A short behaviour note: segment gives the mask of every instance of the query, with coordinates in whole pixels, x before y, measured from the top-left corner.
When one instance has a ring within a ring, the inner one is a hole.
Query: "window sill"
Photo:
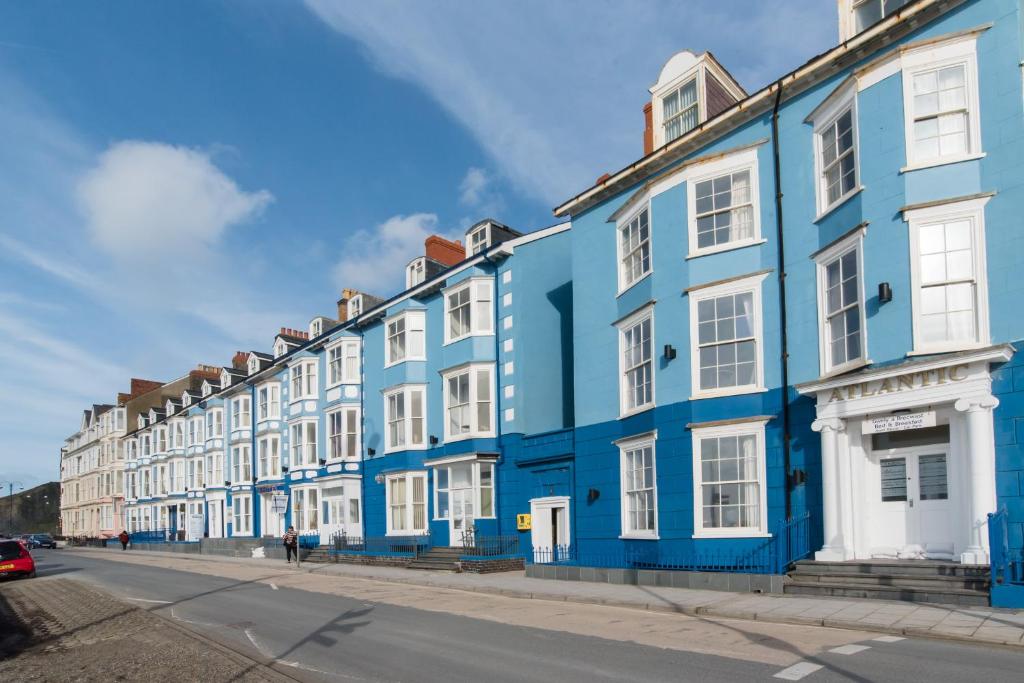
[[[426,450],[429,448],[425,445],[415,445],[398,447],[389,449],[387,448],[383,449],[383,454],[387,455],[395,453],[399,453],[405,451],[421,451]]]
[[[298,397],[294,397],[290,399],[289,404],[291,405],[302,402],[307,401],[315,401],[320,398],[317,396],[302,396]]]
[[[470,432],[468,433],[462,434],[455,436],[450,436],[446,435],[444,439],[445,444],[480,438],[495,438],[495,433],[493,432],[484,433],[478,432]]]
[[[826,379],[838,376],[867,366],[873,364],[872,359],[860,359],[822,371],[820,379]]]
[[[442,346],[446,346],[475,337],[488,337],[496,335],[494,331],[481,331],[479,332],[475,332],[452,339],[446,339]]]
[[[689,400],[699,400],[726,397],[764,393],[769,390],[764,387],[757,386],[751,387],[734,388],[723,390],[704,391],[692,394]]]
[[[859,194],[866,189],[864,185],[860,185],[843,197],[819,213],[817,217],[813,219],[812,223],[817,223],[824,219],[827,216],[841,207],[851,199]]]
[[[398,366],[408,362],[425,362],[427,357],[406,357],[401,359],[390,362],[386,362],[383,367],[386,369]],[[465,336],[454,341],[457,341],[466,338]],[[470,337],[474,335],[466,335]]]
[[[656,541],[661,539],[657,534],[646,534],[631,533],[627,534],[620,534],[618,539],[625,540],[645,540]]]
[[[724,539],[747,538],[772,538],[772,533],[759,530],[750,530],[739,529],[727,531],[720,530],[710,531],[697,531],[692,536],[693,539]]]
[[[767,243],[767,238],[756,239],[740,241],[703,249],[697,249],[690,252],[685,258],[687,260],[748,247],[761,245]]]
[[[899,169],[900,174],[946,165],[982,159],[988,155],[983,153],[975,153],[939,158],[916,163],[912,163]]]
[[[650,277],[653,273],[653,268],[650,270],[641,277],[629,284],[624,287],[619,288],[616,294],[616,298],[620,297],[642,282]]]
[[[971,342],[973,343],[942,345],[930,348],[920,349],[915,349],[906,353],[906,357],[914,357],[932,355],[936,354],[975,350],[985,348],[990,345],[986,343]]]
[[[656,404],[652,403],[647,405],[629,410],[630,411],[620,412],[618,419],[625,419],[632,416],[645,412],[652,410],[656,407]]]

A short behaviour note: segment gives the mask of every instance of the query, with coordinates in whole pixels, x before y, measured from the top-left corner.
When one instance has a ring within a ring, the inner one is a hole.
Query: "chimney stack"
[[[649,154],[653,151],[653,117],[652,102],[647,102],[643,108],[645,127],[643,137],[643,152],[645,156]]]
[[[447,266],[452,266],[466,259],[465,249],[460,240],[450,241],[438,235],[432,235],[425,239],[425,256],[429,259],[433,260]]]
[[[241,351],[237,351],[232,358],[232,369],[239,370],[245,371],[247,368],[248,353]]]

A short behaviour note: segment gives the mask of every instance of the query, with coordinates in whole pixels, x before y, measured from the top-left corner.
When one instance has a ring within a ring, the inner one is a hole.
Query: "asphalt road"
[[[1024,651],[906,638],[891,642],[872,639],[806,658],[792,668],[736,658],[657,648],[551,630],[531,628],[378,603],[170,569],[136,566],[58,550],[35,552],[41,577],[55,576],[84,581],[191,628],[241,652],[271,658],[291,668],[295,676],[306,680],[433,681],[567,681],[732,681],[773,680],[838,681],[1019,682],[1024,680]]]

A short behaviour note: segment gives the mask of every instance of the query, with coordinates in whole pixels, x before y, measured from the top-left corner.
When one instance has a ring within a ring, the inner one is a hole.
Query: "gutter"
[[[781,78],[775,85],[775,96],[771,119],[773,166],[778,264],[780,337],[780,364],[781,368],[783,445],[785,520],[792,516],[791,442],[791,419],[789,401],[787,309],[783,211],[783,195],[781,187],[781,158],[779,138],[779,111],[783,90],[783,82]]]

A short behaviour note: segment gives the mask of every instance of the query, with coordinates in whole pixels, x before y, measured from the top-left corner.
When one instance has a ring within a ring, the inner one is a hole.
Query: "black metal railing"
[[[475,533],[473,536],[464,540],[463,555],[467,557],[493,557],[516,556],[520,554],[519,535],[506,535],[484,536]],[[468,545],[465,540],[471,541]]]
[[[432,547],[430,535],[361,537],[348,536],[342,533],[332,534],[329,552],[341,554],[354,554],[400,556],[408,556],[415,557],[428,551]]]

